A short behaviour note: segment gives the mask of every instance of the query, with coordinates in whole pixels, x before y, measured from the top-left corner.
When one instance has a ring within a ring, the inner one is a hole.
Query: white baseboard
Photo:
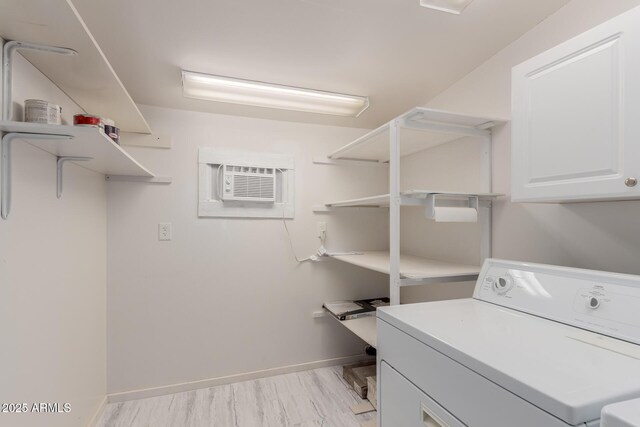
[[[194,381],[144,389],[109,394],[107,397],[109,403],[121,402],[146,398],[212,387],[227,384],[251,380],[273,376],[344,364],[349,364],[368,359],[369,357],[362,355],[354,355],[299,364],[233,375]]]
[[[87,425],[89,427],[96,427],[96,426],[98,422],[101,418],[108,402],[108,396],[105,396],[100,403],[96,411],[91,419]]]

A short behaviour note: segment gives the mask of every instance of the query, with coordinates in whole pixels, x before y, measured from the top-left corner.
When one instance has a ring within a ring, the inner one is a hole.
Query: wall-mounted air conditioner
[[[211,147],[200,147],[198,159],[199,167],[198,178],[199,182],[198,217],[254,218],[293,218],[295,211],[295,185],[294,156],[287,154],[266,153],[242,151],[229,151]]]
[[[276,169],[272,168],[249,166],[241,166],[226,164],[221,166],[222,170],[222,184],[221,199],[224,201],[241,201],[275,203],[276,199]]]

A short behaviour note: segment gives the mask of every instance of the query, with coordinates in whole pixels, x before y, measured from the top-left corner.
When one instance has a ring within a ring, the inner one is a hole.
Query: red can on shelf
[[[102,121],[99,116],[84,114],[75,114],[74,117],[74,125],[85,126],[91,126],[102,127]]]

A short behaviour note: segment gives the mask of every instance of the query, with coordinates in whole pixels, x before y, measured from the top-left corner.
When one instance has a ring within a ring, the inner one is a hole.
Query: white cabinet
[[[512,79],[512,200],[519,202],[563,202],[597,200],[640,199],[640,96],[640,8],[635,8],[513,68]]]

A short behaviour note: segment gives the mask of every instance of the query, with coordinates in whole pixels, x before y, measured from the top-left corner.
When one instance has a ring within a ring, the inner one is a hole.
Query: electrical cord
[[[324,238],[319,237],[321,244],[316,254],[310,256],[305,258],[301,259],[297,256],[293,243],[291,235],[286,222],[284,210],[283,208],[283,218],[282,216],[283,223],[289,242],[292,253],[295,259],[298,263],[302,263],[308,261],[317,261],[319,257],[323,256],[327,253],[324,247]]]
[[[292,254],[297,262],[301,263],[309,261],[318,261],[319,257],[326,256],[327,252],[324,246],[324,237],[318,236],[320,242],[320,246],[315,254],[305,258],[301,259],[297,256],[294,246],[293,242],[286,220],[284,206],[282,212],[282,220],[289,242]],[[284,177],[284,172],[282,169],[276,168]]]

